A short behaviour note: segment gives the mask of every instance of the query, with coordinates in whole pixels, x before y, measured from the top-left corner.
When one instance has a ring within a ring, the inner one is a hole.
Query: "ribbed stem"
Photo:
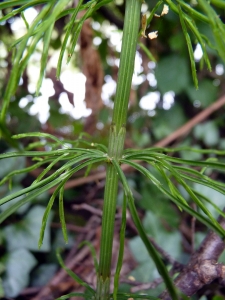
[[[136,49],[138,34],[140,23],[141,0],[126,0],[125,16],[123,33],[122,46],[120,58],[120,63],[118,77],[118,81],[115,99],[112,124],[110,130],[108,151],[109,161],[107,168],[106,181],[104,196],[101,242],[100,249],[100,257],[97,283],[96,300],[109,300],[109,295],[112,252],[114,229],[114,224],[118,186],[118,173],[110,162],[110,157],[119,160],[122,156],[126,131],[125,128],[131,84],[134,68],[134,64]]]
[[[137,41],[138,37],[138,33],[140,25],[140,20],[141,4],[142,0],[126,0],[125,15],[122,44],[120,59],[117,88],[115,98],[112,123],[116,124],[117,129],[121,128],[121,126],[126,124],[129,98],[132,79],[134,68]]]
[[[114,231],[114,221],[115,217],[116,203],[118,187],[118,175],[116,170],[110,162],[108,163],[107,169],[105,190],[104,197],[103,215],[102,222],[102,229],[101,242],[100,253],[99,272],[99,276],[102,277],[101,281],[108,280],[110,275],[111,263],[112,251],[112,247]],[[121,157],[123,149],[125,136],[125,129],[123,126],[117,135],[116,125],[112,125],[110,129],[110,140],[111,142],[109,146],[109,158],[113,157],[117,159]]]

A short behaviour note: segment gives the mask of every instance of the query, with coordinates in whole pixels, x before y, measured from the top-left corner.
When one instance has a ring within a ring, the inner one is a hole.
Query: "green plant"
[[[120,164],[126,164],[137,170],[146,177],[181,210],[185,211],[213,230],[224,239],[225,232],[221,225],[214,218],[202,201],[204,197],[195,191],[189,183],[194,182],[212,188],[225,195],[225,185],[210,178],[204,173],[207,168],[225,170],[225,164],[211,159],[204,161],[196,161],[172,157],[167,154],[183,150],[206,154],[224,155],[224,151],[191,149],[187,147],[174,149],[154,148],[140,150],[128,149],[124,150],[127,114],[131,83],[134,67],[135,52],[138,40],[140,26],[141,0],[126,0],[122,47],[116,94],[114,103],[113,116],[109,134],[108,149],[103,145],[85,141],[82,137],[75,141],[61,140],[51,135],[37,132],[16,135],[11,138],[7,136],[6,115],[10,100],[14,94],[27,64],[39,41],[43,41],[43,48],[40,72],[36,93],[39,93],[44,74],[48,56],[48,49],[55,21],[64,15],[70,15],[70,20],[65,28],[65,36],[60,53],[56,75],[59,77],[63,58],[67,48],[69,63],[84,22],[88,18],[99,8],[112,0],[94,0],[84,3],[80,0],[75,8],[68,8],[70,0],[56,1],[7,1],[0,5],[1,9],[7,9],[17,5],[21,6],[2,17],[1,22],[23,12],[27,7],[44,4],[43,8],[30,27],[27,24],[27,33],[13,44],[13,66],[10,78],[4,94],[1,116],[1,126],[2,136],[7,138],[13,143],[15,139],[38,137],[42,139],[40,142],[29,146],[29,150],[35,149],[39,145],[49,147],[50,151],[29,151],[20,148],[20,151],[1,154],[0,159],[5,159],[20,156],[31,157],[38,162],[30,167],[11,172],[2,179],[1,184],[11,180],[14,175],[23,173],[41,166],[49,165],[45,169],[30,186],[1,199],[0,205],[24,195],[22,199],[13,204],[0,215],[0,222],[2,222],[24,204],[29,202],[39,195],[55,186],[57,186],[49,201],[44,214],[40,234],[39,247],[41,247],[48,218],[55,199],[59,196],[59,213],[64,239],[68,240],[67,235],[63,204],[64,185],[74,173],[85,167],[89,168],[94,164],[105,163],[107,168],[104,198],[99,266],[96,263],[97,281],[96,292],[77,276],[67,269],[58,255],[61,266],[77,281],[87,289],[87,294],[74,293],[60,297],[59,299],[67,299],[72,296],[81,296],[95,300],[138,298],[150,299],[154,297],[118,293],[119,276],[122,265],[126,223],[126,207],[128,206],[134,223],[138,232],[166,285],[168,291],[172,299],[178,299],[178,293],[164,264],[159,254],[149,239],[143,227],[135,206],[131,189],[121,168]],[[211,68],[206,49],[205,41],[209,47],[211,43],[199,31],[195,23],[195,19],[205,22],[211,26],[215,38],[216,48],[220,56],[224,60],[225,46],[225,27],[210,4],[204,0],[198,0],[199,8],[195,9],[180,0],[175,3],[169,0],[158,2],[145,22],[143,19],[141,33],[144,34],[159,6],[166,3],[174,12],[178,14],[187,45],[191,63],[191,67],[194,84],[198,87],[192,43],[188,31],[192,33],[202,48],[204,61],[209,69]],[[120,245],[116,273],[114,277],[114,292],[110,295],[110,285],[112,248],[117,195],[119,180],[124,190],[123,208],[120,237]],[[199,209],[194,210],[177,188],[177,183],[184,189]],[[142,161],[158,171],[163,179],[161,183],[146,165],[142,165]],[[62,166],[50,175],[50,170],[60,162]],[[215,5],[224,7],[223,1],[210,1]],[[84,10],[84,15],[78,19],[78,12]],[[152,57],[147,48],[142,45],[147,54]],[[224,216],[223,212],[218,209],[219,213]]]

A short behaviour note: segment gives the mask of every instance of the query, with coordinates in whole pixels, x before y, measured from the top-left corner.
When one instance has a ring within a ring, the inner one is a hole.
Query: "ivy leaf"
[[[37,263],[36,259],[34,257],[28,250],[20,248],[8,254],[6,258],[5,265],[6,271],[5,276],[3,279],[3,286],[5,294],[5,296],[10,297],[15,297],[28,285],[29,281],[29,274],[30,272]]]
[[[213,86],[213,82],[209,80],[203,80],[199,82],[199,89],[197,90],[192,86],[191,86],[187,89],[187,93],[189,97],[192,101],[194,103],[198,101],[201,106],[201,107],[205,108],[207,107],[214,102],[217,97],[218,88],[214,85]]]
[[[176,95],[177,94],[185,90],[190,84],[190,68],[187,59],[180,57],[176,55],[170,55],[160,60],[157,65],[155,72],[158,87],[161,93],[164,94],[169,91],[173,91]]]
[[[19,157],[13,157],[2,160],[1,159],[0,177],[1,178],[2,178],[12,171],[17,170],[24,168],[25,168],[26,162],[26,158],[22,156],[21,157],[17,156]],[[17,182],[21,181],[26,175],[27,174],[20,174],[14,177],[14,181]],[[15,152],[15,149],[11,149],[6,152],[6,153],[13,152]]]
[[[195,137],[204,141],[205,144],[210,147],[214,146],[219,143],[219,135],[218,128],[215,123],[216,122],[209,121],[202,124],[200,124],[195,127],[193,132]]]
[[[4,232],[7,243],[10,250],[14,249],[18,249],[18,247],[24,248],[35,251],[49,251],[51,247],[50,238],[50,221],[54,215],[51,214],[46,227],[45,233],[45,237],[41,249],[38,248],[38,242],[41,225],[43,215],[45,211],[44,207],[37,205],[30,210],[24,219],[19,222],[15,224],[9,225],[4,228]]]

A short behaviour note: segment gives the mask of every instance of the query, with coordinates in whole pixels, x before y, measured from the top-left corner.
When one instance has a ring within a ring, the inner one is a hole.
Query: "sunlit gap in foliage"
[[[217,64],[215,68],[215,71],[218,76],[220,76],[224,74],[224,65],[222,64]]]
[[[31,57],[31,62],[27,68],[27,74],[29,78],[28,91],[31,95],[27,95],[27,96],[20,99],[19,104],[20,108],[25,108],[30,102],[34,103],[29,107],[28,113],[33,116],[37,116],[37,117],[42,124],[46,123],[49,117],[49,111],[50,107],[48,102],[50,97],[54,96],[55,92],[52,80],[49,78],[44,79],[40,91],[41,95],[37,97],[33,97],[32,94],[34,94],[36,90],[37,78],[36,74],[38,74],[40,68],[39,64],[41,57],[40,53],[36,52]],[[74,74],[71,70],[67,70],[62,73],[60,79],[64,86],[65,90],[66,90],[74,94],[74,105],[69,102],[67,94],[65,92],[60,95],[59,101],[61,105],[61,112],[68,114],[75,119],[80,119],[80,118],[89,116],[91,113],[91,109],[87,109],[84,101],[85,95],[85,84],[86,78],[81,72]],[[25,34],[27,30],[24,22],[21,17],[11,18],[11,28],[14,34],[15,38],[19,38]],[[24,11],[25,18],[30,25],[39,12],[34,8],[29,8]],[[49,62],[49,69],[56,68],[58,57],[57,59],[51,58]],[[40,43],[38,47],[43,47]]]
[[[201,59],[203,55],[203,52],[200,44],[198,43],[195,49],[194,54],[194,58],[196,62],[199,62]]]
[[[16,39],[17,39],[26,34],[27,30],[24,22],[22,18],[17,16],[16,18],[12,18],[8,20],[12,23],[11,24],[10,27],[13,32]],[[30,25],[38,14],[37,10],[35,8],[31,7],[29,8],[27,8],[24,12],[24,17],[25,17],[28,24]]]
[[[87,109],[84,101],[85,97],[85,87],[86,77],[81,73],[75,73],[69,70],[66,70],[61,74],[60,79],[64,86],[64,89],[74,94],[73,100],[74,104],[74,105],[70,103],[67,95],[65,92],[61,93],[59,100],[59,101],[61,105],[61,110],[59,110],[63,113],[67,113],[76,119],[80,119],[82,117],[88,117],[91,113],[92,109]]]
[[[148,111],[148,115],[152,116],[155,114],[155,110],[160,100],[160,92],[158,91],[154,91],[156,92],[151,92],[141,98],[139,106],[144,110],[146,110]],[[168,110],[173,106],[174,102],[175,93],[172,91],[167,91],[163,96],[162,103],[162,107],[164,110]]]
[[[102,90],[102,94],[101,94],[103,102],[107,107],[113,108],[113,103],[112,99],[115,94],[116,90],[116,82],[112,77],[111,75],[105,75],[104,79],[105,83],[103,85]],[[142,74],[143,70],[142,64],[142,60],[141,56],[139,52],[136,52],[135,61],[134,72],[132,80],[132,88],[136,88],[146,80],[146,76]],[[115,66],[119,67],[119,59],[110,57],[107,57],[107,63],[111,66]],[[156,81],[155,77],[151,78],[151,82],[155,83]]]
[[[104,79],[105,82],[102,87],[102,92],[101,96],[104,104],[108,107],[113,108],[113,101],[111,99],[114,94],[115,96],[116,88],[116,83],[110,75],[106,75]]]

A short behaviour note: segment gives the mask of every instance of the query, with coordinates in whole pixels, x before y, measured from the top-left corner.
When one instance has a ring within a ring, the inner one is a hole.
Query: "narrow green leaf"
[[[0,218],[0,224],[12,214],[15,212],[22,206],[30,201],[35,200],[37,197],[38,196],[51,188],[58,184],[61,180],[62,179],[58,178],[53,181],[47,184],[42,187],[37,189],[30,193],[22,199],[13,204],[8,208],[2,212],[1,211]],[[3,197],[2,201],[4,199]],[[3,204],[2,202],[1,204]]]
[[[189,28],[190,28],[200,44],[203,52],[203,56],[206,63],[208,69],[211,71],[211,66],[205,47],[205,45],[199,32],[198,29],[195,24],[193,19],[192,18],[195,18],[204,22],[208,23],[208,17],[200,13],[196,10],[190,7],[189,5],[182,1],[178,0],[178,3],[188,12],[188,16],[187,14],[184,14],[184,18]],[[177,6],[170,0],[165,0],[166,2],[175,13],[179,14]]]
[[[13,66],[10,77],[3,99],[3,104],[1,113],[0,118],[3,123],[4,123],[7,109],[10,102],[11,97],[13,93],[14,92],[21,74],[18,75],[19,70],[19,66],[21,58],[25,50],[28,41],[34,29],[37,25],[47,13],[48,12],[50,7],[51,7],[51,3],[48,3],[42,10],[36,18],[23,38],[23,39],[20,44],[18,51],[16,53],[15,58],[13,62]]]
[[[38,243],[38,246],[40,249],[43,242],[44,234],[47,223],[48,218],[52,207],[54,203],[54,201],[60,190],[64,185],[66,182],[72,175],[70,172],[66,172],[69,174],[66,177],[59,185],[55,190],[52,195],[49,201],[42,219],[42,223],[40,231],[40,235]]]
[[[173,202],[177,204],[178,208],[180,205],[182,208],[183,209],[202,223],[206,225],[209,228],[217,233],[223,240],[225,237],[225,232],[223,228],[221,227],[219,223],[216,226],[215,222],[213,222],[201,214],[192,209],[188,206],[186,206],[182,203],[177,201],[177,199],[163,187],[160,187],[159,189],[170,198]]]
[[[138,43],[138,44],[140,47],[145,53],[150,60],[151,61],[156,62],[156,60],[148,48],[142,43]]]
[[[42,165],[51,161],[52,160],[46,159],[48,160],[42,160],[42,161],[28,167],[21,169],[16,170],[11,172],[4,177],[0,182],[0,185],[4,184],[5,182],[9,180],[14,176],[20,174],[27,173],[31,171],[36,169]]]
[[[34,157],[34,158],[38,157],[42,157],[42,156],[46,157],[55,156],[60,156],[63,154],[68,154],[68,156],[73,155],[74,155],[74,157],[79,154],[84,154],[96,156],[105,156],[105,153],[102,152],[96,149],[73,148],[72,148],[68,149],[62,149],[50,151],[28,151],[14,152],[10,152],[2,154],[0,154],[0,160],[6,158],[23,156],[30,157]]]
[[[47,184],[51,182],[52,181],[50,180],[55,178],[48,179],[50,178],[46,178],[46,179],[33,186],[28,187],[23,189],[19,191],[2,198],[0,201],[0,205],[1,205],[7,202],[25,194],[29,192],[35,191],[34,190],[42,187]],[[55,184],[53,185],[55,185],[63,179],[61,178],[57,178],[54,180]]]
[[[23,133],[15,135],[12,136],[13,139],[20,139],[24,138],[33,137],[46,138],[51,139],[60,144],[64,146],[64,144],[66,149],[67,147],[63,141],[52,135],[47,133],[39,132],[30,132],[28,133]]]
[[[56,299],[57,300],[63,300],[70,299],[72,297],[83,297],[81,298],[85,299],[87,295],[83,293],[77,293],[79,292],[75,293],[77,292],[74,292],[67,294]]]
[[[180,176],[185,179],[191,181],[189,182],[198,183],[200,184],[211,188],[217,191],[222,194],[225,194],[225,190],[223,185],[223,188],[220,187],[221,183],[218,184],[213,181],[200,179],[198,178],[194,178],[191,176],[187,176],[189,175],[183,174],[181,172]]]
[[[64,179],[66,175],[65,173],[63,174],[64,171],[69,169],[72,165],[81,161],[82,160],[88,159],[90,160],[84,162],[71,170],[73,172],[75,172],[91,163],[96,163],[101,161],[105,161],[105,156],[100,156],[95,157],[88,155],[84,155],[81,157],[75,158],[75,159],[68,162],[63,166],[54,172],[53,174],[39,182],[26,188],[22,189],[22,190],[5,197],[0,200],[0,205],[1,205],[9,201],[22,195],[32,191],[45,185],[56,179],[60,181],[64,180]]]
[[[124,248],[125,240],[126,222],[126,218],[127,200],[125,195],[123,199],[122,212],[121,224],[120,233],[120,241],[118,257],[115,275],[114,276],[114,285],[113,296],[113,300],[117,300],[117,296],[118,292],[119,284],[120,273],[122,268],[123,262]]]
[[[218,7],[223,8],[225,9],[225,4],[224,0],[213,0],[209,1],[212,2],[210,3]]]
[[[187,205],[181,201],[180,200],[180,199],[175,197],[166,189],[161,185],[157,185],[158,189],[165,194],[179,207],[180,207],[186,211],[208,227],[215,231],[217,234],[223,238],[225,237],[225,230],[221,227],[219,223],[215,224],[217,223],[213,222],[204,216],[192,209]],[[145,176],[148,178],[149,178],[149,174],[150,172],[145,168],[144,168],[138,164],[133,162],[132,163],[128,160],[123,160],[123,162],[129,165],[130,165],[139,171]],[[195,178],[193,181],[196,182],[197,182]]]
[[[225,164],[221,162],[205,161],[196,161],[188,160],[177,158],[166,156],[165,160],[166,159],[168,161],[181,164],[193,166],[205,167],[220,170],[218,169],[224,170],[225,168]]]
[[[215,39],[217,45],[217,49],[218,53],[225,63],[225,56],[224,58],[225,48],[225,43],[224,36],[224,32],[222,33],[220,28],[214,28],[213,31]]]
[[[58,260],[61,266],[71,278],[72,278],[78,283],[83,286],[93,295],[95,294],[95,291],[85,282],[80,278],[65,265],[62,259],[60,254],[59,249],[58,249],[56,253],[57,257]]]
[[[147,20],[147,27],[149,25],[151,21],[154,16],[154,15],[159,7],[161,6],[159,5],[162,5],[164,1],[163,0],[159,0],[154,7],[151,12]]]
[[[225,219],[225,213],[211,200],[210,199],[199,192],[195,190],[194,189],[195,194],[196,194],[205,201],[211,204],[218,213],[220,215],[224,217]]]
[[[50,139],[56,142],[56,144],[52,144],[52,146],[54,145],[55,147],[59,146],[63,146],[64,149],[69,149],[69,151],[85,152],[89,152],[103,154],[107,152],[107,148],[103,145],[96,143],[90,142],[83,140],[82,141],[82,137],[80,137],[76,140],[66,140],[68,139],[61,140],[51,134],[39,132],[32,132],[28,133],[24,133],[15,135],[12,136],[13,139],[20,139],[30,137],[36,137]],[[92,148],[93,149],[89,149],[79,148],[77,147],[71,148],[71,144],[76,146],[80,143],[81,143],[87,146]],[[51,145],[51,144],[46,142],[46,145]],[[94,148],[92,147],[96,147],[96,149]]]
[[[174,300],[178,300],[178,296],[174,285],[167,270],[160,257],[158,253],[153,246],[149,240],[145,232],[138,215],[134,202],[133,196],[131,191],[129,187],[125,176],[120,167],[118,163],[113,159],[112,162],[117,171],[124,188],[125,192],[127,195],[128,203],[130,210],[131,215],[135,225],[142,240],[145,245],[159,272],[163,278],[169,293]]]
[[[94,262],[94,265],[96,273],[98,272],[98,263],[96,251],[93,245],[88,241],[84,241],[79,244],[79,247],[80,249],[83,245],[87,245],[89,248],[91,252],[92,257]]]
[[[16,6],[21,6],[20,8],[13,10],[14,14],[11,15],[12,14],[10,13],[6,15],[8,15],[10,14],[10,17],[11,17],[19,13],[29,7],[34,7],[32,6],[38,5],[49,2],[49,0],[43,0],[29,1],[29,3],[27,3],[27,0],[13,0],[11,1],[5,1],[2,3],[0,3],[0,10],[8,8],[12,8]],[[0,23],[2,20],[3,19],[0,19]]]
[[[204,22],[208,23],[208,18],[206,16],[199,12],[190,5],[181,0],[175,0],[179,3],[178,8],[179,11],[179,6],[182,6],[183,9],[185,9],[190,17],[197,19]]]
[[[179,172],[168,163],[164,161],[162,164],[160,161],[159,165],[160,163],[162,167],[165,168],[170,171],[171,174],[173,175],[177,182],[181,184],[190,196],[191,198],[196,204],[208,217],[211,221],[211,222],[216,224],[214,225],[219,228],[221,231],[222,227],[220,225],[214,218],[210,212],[200,200],[191,188],[181,177]],[[174,189],[175,193],[179,191]],[[178,194],[177,193],[177,197],[180,198]]]
[[[79,164],[79,165],[70,170],[66,171],[63,175],[62,181],[58,186],[51,197],[46,209],[42,220],[42,224],[40,232],[40,236],[38,244],[39,248],[41,247],[44,236],[44,232],[46,227],[47,221],[49,215],[53,204],[56,197],[60,190],[72,175],[79,170],[90,164],[101,161],[103,160],[102,156],[101,158],[95,158],[89,159],[89,160]],[[50,176],[47,178],[48,179]],[[41,183],[44,181],[40,182]]]
[[[29,30],[29,25],[27,21],[23,12],[21,12],[21,16],[25,24],[27,30]]]
[[[88,165],[88,166],[85,172],[84,177],[87,177],[90,172],[92,168],[92,165]]]
[[[217,49],[215,44],[211,44],[213,43],[209,40],[208,36],[207,38],[204,34],[199,35],[201,36],[202,40],[204,40],[209,47],[214,50],[218,50]]]
[[[125,153],[122,158],[133,160],[141,160],[148,161],[152,160],[153,162],[156,161],[162,160],[163,161],[173,162],[178,164],[182,164],[186,165],[204,167],[215,169],[221,169],[221,170],[225,169],[225,164],[221,162],[217,162],[206,160],[208,161],[196,161],[183,159],[169,156],[164,154],[158,153],[151,151],[151,149],[147,149],[143,150],[139,150]],[[203,151],[202,153],[209,153],[204,151]]]
[[[43,81],[43,78],[44,76],[47,63],[49,50],[49,46],[52,33],[54,27],[54,23],[52,23],[49,28],[48,28],[44,34],[43,41],[43,50],[41,60],[41,66],[40,73],[36,89],[36,96],[38,95]]]
[[[1,116],[1,120],[4,121],[5,119],[6,113],[10,100],[11,96],[13,95],[18,84],[18,82],[25,67],[29,58],[34,50],[36,44],[46,30],[53,25],[57,17],[60,13],[67,5],[71,0],[61,0],[56,3],[51,1],[44,7],[35,19],[27,32],[20,40],[20,44],[13,63],[13,67],[8,85],[7,86],[6,91],[4,97],[4,101]],[[22,56],[24,52],[29,39],[33,34],[37,34],[36,35],[33,40],[33,44],[28,48],[27,54],[23,61],[21,61]],[[35,29],[37,31],[34,33]],[[48,17],[45,16],[48,14]],[[51,14],[50,12],[51,9]]]
[[[51,169],[55,164],[67,156],[67,154],[64,154],[60,156],[55,159],[43,170],[33,182],[31,185],[35,185],[36,183],[40,182],[40,181]]]
[[[79,22],[76,27],[75,30],[74,34],[71,40],[71,44],[69,49],[69,53],[67,61],[67,65],[69,63],[73,53],[79,36],[82,28],[83,24],[87,18],[89,18],[91,14],[92,14],[94,10],[94,6],[96,5],[96,2],[93,2],[89,7],[86,12],[83,16],[79,21]]]
[[[164,169],[159,164],[155,164],[155,168],[160,172],[163,178],[164,178],[168,185],[170,191],[173,196],[186,205],[188,205],[187,201],[184,198],[180,193],[176,187],[170,179],[168,175],[166,174]]]
[[[188,7],[188,3],[185,7],[185,9],[187,9],[191,16],[194,17],[199,20],[204,22],[208,23],[208,19],[207,16],[204,15],[200,13],[196,10],[195,9],[191,9],[191,7]],[[174,12],[178,14],[178,9],[176,5],[174,4],[172,0],[164,0],[170,7]],[[183,7],[185,4],[185,3],[181,1],[179,2]]]
[[[196,71],[195,61],[194,58],[194,54],[190,37],[187,31],[187,30],[183,16],[183,13],[181,9],[180,5],[178,5],[178,10],[181,24],[182,28],[186,41],[188,48],[189,56],[191,64],[192,76],[194,83],[196,89],[198,89],[198,81]]]
[[[56,73],[56,77],[59,78],[61,71],[62,62],[63,58],[66,48],[67,43],[69,38],[70,33],[71,35],[72,28],[73,26],[78,13],[83,2],[83,0],[79,0],[79,1],[71,17],[71,19],[67,28],[67,29],[64,40],[63,41],[59,57],[57,67]]]
[[[225,155],[225,151],[224,150],[208,149],[203,149],[191,147],[181,146],[183,147],[171,148],[150,148],[147,150],[154,152],[170,152],[168,153],[175,152],[186,151],[190,152],[194,152],[204,154],[212,154],[221,155]]]
[[[43,35],[43,34],[40,30],[34,37],[31,43],[27,48],[27,53],[24,57],[20,62],[18,69],[17,80],[18,83],[20,78],[21,78],[24,71],[31,56],[36,48],[38,43],[41,39]],[[15,85],[14,90],[12,90],[12,94],[14,94],[16,93],[17,85],[16,87]]]
[[[59,213],[60,221],[62,229],[62,231],[65,243],[68,243],[68,238],[66,225],[64,211],[63,197],[64,193],[64,187],[63,185],[60,189],[59,194]]]
[[[80,11],[85,10],[87,10],[90,6],[91,5],[94,3],[96,3],[96,6],[95,4],[93,12],[97,10],[102,6],[107,4],[113,1],[114,0],[103,0],[101,1],[91,0],[81,6]],[[65,16],[69,14],[73,14],[73,12],[74,12],[76,8],[68,8],[70,9],[65,9],[64,11],[60,13],[57,19],[58,19]],[[77,22],[81,21],[79,20],[81,19],[77,20]]]
[[[214,37],[217,45],[217,49],[218,53],[223,60],[225,61],[224,52],[225,54],[225,38],[224,40],[225,33],[225,29],[224,25],[214,9],[212,8],[208,2],[208,1],[203,0],[199,0],[198,2],[201,7],[207,15],[212,29],[213,31]]]
[[[30,150],[44,147],[47,143],[43,141],[39,141],[37,142],[33,142],[29,144],[29,145],[24,148],[26,151]]]
[[[136,166],[138,165],[139,169],[139,171],[140,171],[147,176],[147,178],[151,180],[154,185],[159,186],[161,185],[160,181],[153,176],[150,171],[148,173],[144,173],[146,172],[146,168],[142,166],[137,164],[134,162],[131,161],[126,159],[121,159],[121,163],[128,164],[134,168],[138,167]]]
[[[132,298],[135,299],[147,299],[154,300],[158,300],[160,299],[152,296],[146,295],[148,294],[144,295],[143,296],[143,292],[141,295],[129,293],[118,293],[117,295],[119,300],[126,300],[131,298],[132,300]]]

